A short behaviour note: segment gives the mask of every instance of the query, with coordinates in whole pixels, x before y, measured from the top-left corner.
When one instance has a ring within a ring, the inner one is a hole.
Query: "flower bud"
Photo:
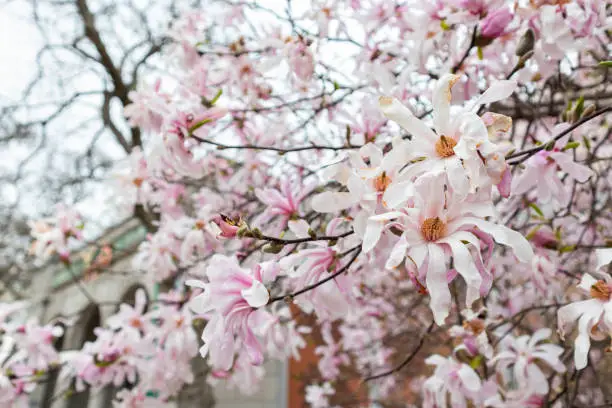
[[[489,39],[494,39],[499,37],[505,33],[506,28],[513,19],[513,15],[508,8],[501,8],[489,13],[485,19],[481,21],[480,30],[480,36]]]
[[[535,41],[535,35],[532,29],[530,27],[520,39],[516,49],[515,54],[520,57],[524,56],[529,52],[533,50]]]

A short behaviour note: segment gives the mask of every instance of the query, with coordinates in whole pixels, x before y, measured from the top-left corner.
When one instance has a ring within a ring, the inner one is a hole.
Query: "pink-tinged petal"
[[[543,328],[538,330],[537,330],[530,338],[527,345],[528,348],[532,348],[536,346],[538,342],[539,342],[548,338],[549,338],[552,332],[549,328]]]
[[[594,277],[587,273],[584,273],[582,277],[580,282],[577,286],[581,289],[587,293],[589,293],[591,288],[597,281]]]
[[[439,135],[452,136],[452,129],[450,126],[449,114],[450,116],[450,105],[452,97],[451,90],[452,86],[459,80],[459,76],[451,74],[446,74],[437,81],[432,94],[433,118],[434,127]]]
[[[263,364],[264,360],[263,350],[261,345],[252,330],[248,326],[244,330],[244,335],[243,342],[251,363],[253,365],[259,365]]]
[[[398,208],[404,204],[410,197],[414,195],[414,189],[412,181],[406,180],[407,181],[392,182],[386,189],[383,195],[383,204],[388,208]]]
[[[465,364],[462,364],[461,368],[458,371],[458,375],[461,379],[464,386],[469,390],[474,392],[478,391],[481,387],[481,381],[479,377],[472,368]]]
[[[515,256],[522,262],[529,262],[532,258],[534,254],[533,250],[529,242],[519,233],[509,228],[483,220],[471,217],[465,217],[464,219],[466,224],[472,224],[493,237],[496,242],[508,246],[513,249]]]
[[[520,195],[524,194],[530,190],[538,184],[538,178],[533,174],[533,170],[529,167],[525,168],[518,176],[513,178],[511,185],[511,190],[514,195]]]
[[[582,183],[586,182],[594,173],[590,168],[584,165],[577,163],[573,160],[572,156],[566,153],[558,152],[551,152],[550,157],[554,159],[557,165],[565,172],[574,179]]]
[[[488,132],[486,127],[481,118],[473,112],[465,112],[460,115],[455,117],[454,123],[460,130],[461,135],[460,144],[467,148],[467,146],[475,146],[472,144],[465,144],[466,141],[471,141],[472,143],[480,141],[484,141],[488,140]],[[468,159],[475,153],[475,147],[472,147],[473,150],[459,150],[459,143],[454,150],[462,155],[464,159]]]
[[[383,159],[383,152],[379,147],[372,143],[367,143],[366,145],[362,146],[359,150],[360,155],[363,157],[368,157],[369,161],[371,167],[378,167],[381,163]]]
[[[511,195],[512,191],[511,192],[512,180],[512,173],[510,167],[506,166],[505,170],[503,171],[501,181],[497,184],[497,188],[499,192],[502,197],[507,198]]]
[[[612,248],[601,248],[596,250],[595,252],[597,260],[596,270],[602,267],[611,263],[612,263]]]
[[[311,204],[313,210],[322,213],[328,213],[337,212],[350,207],[356,203],[356,201],[351,193],[343,192],[324,192],[313,197]]]
[[[257,280],[253,280],[251,288],[241,290],[242,297],[244,298],[251,307],[258,308],[263,306],[268,303],[270,297],[269,293],[267,289],[263,283]]]
[[[538,393],[546,394],[549,390],[549,386],[548,379],[536,364],[529,364],[527,367],[526,379],[528,379],[528,385],[533,389],[538,391]]]
[[[479,273],[474,262],[471,254],[467,247],[462,242],[452,237],[450,237],[436,241],[439,243],[444,243],[450,246],[452,251],[454,266],[458,273],[462,276],[465,281],[467,286],[466,301],[466,306],[470,307],[472,303],[480,297],[480,287],[482,282],[482,278]]]
[[[582,301],[576,302],[564,306],[559,309],[557,313],[557,323],[560,337],[564,338],[565,334],[569,332],[579,318],[586,313],[595,316],[597,315],[597,320],[601,313],[601,301],[594,299],[590,299]],[[599,307],[600,310],[599,315],[597,311]]]
[[[393,248],[386,262],[385,267],[387,269],[392,269],[396,267],[401,263],[405,256],[408,247],[408,243],[403,235],[402,235]]]
[[[468,195],[470,188],[470,182],[465,169],[461,163],[460,159],[453,157],[446,161],[446,165],[448,180],[454,194],[461,197],[464,197]]]
[[[362,245],[363,252],[366,253],[370,251],[375,247],[379,240],[385,225],[385,221],[369,220],[367,223]]]
[[[185,285],[192,287],[203,289],[206,289],[207,285],[207,284],[202,281],[194,279],[190,279],[185,282]]]
[[[431,298],[430,307],[433,313],[435,322],[439,325],[443,325],[445,320],[449,313],[451,302],[451,294],[447,282],[446,274],[447,270],[445,257],[442,248],[434,243],[427,246],[428,252],[428,266],[426,278],[426,286]]]
[[[138,289],[135,294],[135,310],[141,313],[144,311],[147,302],[147,298],[146,293],[143,289]]]
[[[412,134],[417,138],[422,138],[434,143],[436,142],[438,138],[434,132],[423,122],[414,116],[410,109],[405,106],[395,98],[387,97],[379,97],[379,106],[384,116],[400,125],[403,129]]]
[[[533,352],[531,355],[532,357],[543,361],[557,372],[564,372],[566,369],[562,362],[559,360],[558,356],[563,352],[563,348],[556,346],[559,350],[559,354],[553,354],[549,352]]]
[[[490,360],[488,364],[492,366],[499,361],[508,360],[514,361],[516,357],[515,353],[512,352],[507,350],[505,350],[498,353]]]
[[[427,245],[423,244],[419,245],[410,245],[408,249],[410,258],[414,263],[417,269],[420,269],[424,263],[428,253]]]
[[[574,356],[575,366],[578,371],[586,367],[588,360],[588,355],[590,347],[590,333],[593,327],[599,319],[589,314],[585,313],[580,318],[578,328],[579,333],[574,343],[575,351]]]
[[[508,98],[516,89],[518,85],[517,81],[511,80],[503,80],[494,82],[475,102],[474,105],[473,110],[477,110],[481,105],[485,105],[494,102],[502,100]]]
[[[428,365],[433,365],[438,366],[446,364],[448,359],[436,354],[429,357],[425,359],[425,363]]]
[[[420,200],[421,216],[424,218],[431,218],[440,216],[442,214],[446,199],[444,185],[445,185],[446,177],[444,173],[440,172],[441,173],[427,173],[418,178],[414,185],[415,195],[415,199]]]
[[[309,233],[307,232],[311,229],[309,225],[305,220],[301,219],[296,221],[292,220],[288,221],[288,228],[294,233],[297,238],[305,238],[309,237]]]

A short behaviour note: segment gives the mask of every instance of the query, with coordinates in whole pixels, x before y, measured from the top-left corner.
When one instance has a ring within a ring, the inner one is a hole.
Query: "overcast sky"
[[[33,73],[35,61],[36,51],[40,43],[40,39],[36,28],[23,17],[27,12],[28,5],[20,2],[12,2],[7,5],[0,6],[0,100],[7,98],[12,101],[18,99],[21,92]]]

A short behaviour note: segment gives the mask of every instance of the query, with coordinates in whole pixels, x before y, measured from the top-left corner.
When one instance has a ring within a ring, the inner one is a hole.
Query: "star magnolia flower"
[[[565,372],[565,367],[563,363],[559,358],[563,351],[562,347],[552,344],[537,344],[550,337],[552,331],[546,327],[537,331],[531,336],[526,335],[515,338],[509,335],[504,338],[501,343],[502,350],[490,360],[489,365],[497,365],[497,370],[502,373],[507,372],[508,367],[512,367],[512,377],[518,384],[520,388],[525,389],[529,387],[540,394],[544,394],[548,393],[549,385],[547,377],[542,371],[539,364],[545,364],[560,373]]]
[[[129,122],[133,127],[137,126],[146,131],[156,132],[160,130],[164,121],[164,117],[170,113],[169,105],[170,99],[170,95],[160,92],[161,84],[161,80],[157,80],[152,88],[143,82],[138,84],[137,89],[128,93],[131,103],[124,108],[124,115],[128,118]]]
[[[212,257],[206,270],[208,283],[196,280],[187,281],[187,285],[204,289],[204,293],[197,296],[190,301],[190,307],[194,312],[204,315],[212,315],[202,334],[202,338],[205,343],[200,350],[203,357],[210,353],[210,360],[214,369],[227,371],[231,368],[237,346],[236,335],[242,341],[248,353],[252,363],[258,365],[263,363],[263,348],[255,336],[254,329],[271,318],[268,312],[260,308],[266,305],[270,298],[269,292],[263,282],[271,282],[278,272],[277,265],[273,264],[258,265],[251,271],[241,268],[236,259],[217,254]]]
[[[474,102],[471,109],[464,109],[456,115],[451,116],[451,88],[459,80],[459,76],[447,74],[438,81],[434,89],[432,97],[434,131],[413,115],[411,111],[396,99],[382,96],[379,100],[380,109],[387,118],[399,124],[403,129],[412,134],[412,139],[404,145],[408,161],[412,161],[394,182],[400,183],[400,189],[421,174],[432,171],[443,171],[448,174],[450,185],[456,194],[464,196],[478,187],[492,183],[497,184],[501,183],[501,177],[497,180],[492,180],[487,171],[489,167],[505,167],[502,154],[497,153],[498,149],[488,138],[489,132],[482,118],[473,112],[483,105],[503,99],[511,95],[517,84],[512,81],[500,81],[494,84]],[[400,203],[392,200],[391,207]],[[506,122],[512,123],[509,117]]]
[[[522,235],[508,228],[482,219],[481,217],[494,215],[489,201],[483,202],[476,197],[463,201],[448,191],[445,194],[447,180],[444,173],[430,173],[420,176],[414,186],[413,207],[373,216],[369,218],[363,239],[363,252],[369,252],[375,247],[384,229],[394,227],[396,231],[401,231],[401,236],[394,247],[386,264],[386,268],[395,268],[407,256],[406,262],[413,262],[419,271],[418,281],[429,291],[431,299],[430,305],[436,322],[441,325],[448,315],[451,302],[451,295],[448,287],[446,262],[451,254],[457,272],[467,283],[466,305],[471,305],[480,295],[482,284],[487,292],[491,277],[485,269],[480,253],[481,240],[491,245],[493,240],[512,248],[518,259],[523,262],[529,262],[534,254],[532,248]],[[470,251],[470,244],[476,251]]]
[[[329,408],[329,396],[333,395],[335,391],[329,382],[325,382],[322,386],[320,385],[313,384],[306,386],[306,393],[305,398],[306,402],[310,404],[311,408]]]
[[[324,192],[314,197],[311,204],[315,211],[326,213],[339,211],[357,204],[368,214],[372,214],[380,204],[386,205],[387,189],[397,175],[401,167],[409,159],[400,147],[394,148],[385,155],[381,149],[373,143],[369,143],[360,148],[358,152],[349,152],[349,158],[350,166],[341,163],[331,170],[334,179],[347,186],[349,192]],[[399,138],[395,138],[392,145],[397,146],[401,143]]]
[[[266,210],[262,213],[257,222],[262,223],[275,216],[281,216],[284,224],[291,218],[300,214],[299,205],[306,195],[310,192],[310,188],[295,188],[289,180],[285,179],[281,184],[280,191],[272,188],[256,189],[255,193],[258,199],[267,206]]]
[[[145,311],[147,303],[147,299],[145,291],[142,289],[138,289],[135,294],[135,299],[134,306],[124,303],[120,305],[119,312],[107,319],[106,324],[112,329],[124,329],[128,328],[138,330],[145,328],[146,322],[143,315]]]
[[[562,152],[560,148],[556,148],[552,151],[548,151],[544,150],[540,151],[526,161],[524,171],[517,177],[513,179],[512,189],[512,193],[516,195],[524,194],[533,188],[536,188],[538,202],[545,203],[553,200],[558,204],[562,206],[568,201],[570,192],[559,176],[558,169],[560,169],[568,175],[570,180],[574,180],[580,183],[584,183],[594,174],[592,170],[585,166],[574,161],[572,155],[566,152]]]
[[[493,357],[493,349],[489,341],[486,330],[487,321],[479,317],[483,310],[476,313],[469,309],[465,309],[460,313],[464,316],[463,326],[452,326],[448,334],[454,337],[458,337],[463,343],[455,348],[455,353],[460,350],[464,350],[471,356],[476,356],[480,354],[488,358]]]
[[[30,319],[26,324],[17,326],[6,334],[14,339],[19,348],[17,352],[9,359],[9,362],[21,361],[25,361],[30,368],[37,370],[46,370],[51,364],[58,363],[60,360],[58,353],[54,347],[54,340],[63,335],[63,329],[59,326],[48,325],[44,326],[40,326],[35,319]]]
[[[602,340],[606,336],[601,333],[612,333],[612,279],[605,275],[605,279],[597,280],[592,276],[588,274],[584,274],[578,287],[583,291],[590,295],[591,299],[575,302],[560,308],[557,316],[558,320],[559,332],[562,337],[569,330],[578,322],[578,335],[575,340],[574,345],[574,360],[576,369],[582,369],[587,366],[588,354],[590,347],[590,339]]]
[[[448,396],[450,393],[450,406],[455,407],[467,407],[466,400],[470,400],[475,398],[481,388],[481,381],[478,375],[472,368],[465,364],[460,363],[452,357],[445,358],[439,355],[434,355],[429,357],[425,360],[426,364],[435,366],[436,367],[433,375],[427,379],[423,385],[424,396],[423,407],[428,408],[444,407],[448,406]]]

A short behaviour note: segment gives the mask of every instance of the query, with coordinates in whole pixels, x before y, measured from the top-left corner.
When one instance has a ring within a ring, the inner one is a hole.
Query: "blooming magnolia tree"
[[[168,75],[143,79],[124,112],[132,126],[142,130],[144,148],[135,148],[112,180],[121,208],[145,207],[155,217],[154,226],[133,260],[133,273],[155,282],[173,283],[174,290],[159,295],[145,313],[145,293],[139,293],[134,306],[123,305],[81,350],[58,353],[51,345],[60,328],[19,319],[23,303],[3,304],[0,400],[6,406],[25,406],[30,392],[50,368],[60,365],[64,377],[75,379],[75,391],[112,385],[124,388],[117,394],[116,407],[161,407],[194,379],[189,361],[204,357],[212,370],[207,381],[254,393],[265,374],[262,363],[268,359],[298,358],[316,330],[324,340],[316,347],[319,374],[303,392],[311,407],[406,404],[406,390],[412,390],[411,402],[423,407],[557,407],[608,406],[612,401],[606,355],[612,331],[612,172],[610,56],[612,9],[606,1],[558,1],[451,0],[443,1],[324,0],[275,2],[226,0],[183,15],[171,27],[172,43],[164,50]],[[63,207],[54,220],[34,223],[35,253],[42,258],[56,253],[66,262],[86,220]],[[358,397],[336,387],[347,375],[364,381]],[[311,315],[314,325],[298,324],[296,315]]]

